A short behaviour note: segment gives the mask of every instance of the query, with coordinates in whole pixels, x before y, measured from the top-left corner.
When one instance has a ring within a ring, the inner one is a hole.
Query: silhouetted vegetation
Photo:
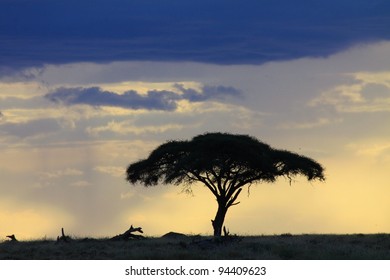
[[[152,152],[147,159],[141,160],[130,165],[127,169],[127,179],[131,184],[141,183],[148,187],[161,183],[166,184],[183,185],[186,191],[191,191],[190,187],[192,183],[201,182],[212,192],[218,203],[218,209],[215,217],[212,221],[215,236],[221,236],[223,225],[227,211],[232,206],[238,204],[237,199],[243,188],[254,183],[263,182],[274,182],[280,176],[287,177],[291,183],[292,176],[303,175],[309,180],[324,180],[323,167],[314,160],[288,151],[274,149],[254,138],[246,135],[235,135],[223,133],[208,133],[194,137],[191,141],[171,141],[161,145]]]
[[[7,241],[0,243],[0,259],[124,259],[140,259],[144,260],[153,259],[157,260],[170,259],[261,259],[270,260],[274,259],[311,260],[356,260],[360,259],[373,260],[390,259],[390,234],[379,234],[365,235],[361,234],[347,235],[297,235],[253,236],[237,237],[230,239],[196,236],[189,236],[177,234],[169,234],[168,236],[159,238],[155,237],[140,239],[113,241],[109,239],[74,238],[69,242],[58,243],[54,240],[45,239],[33,241],[21,241],[17,242]]]

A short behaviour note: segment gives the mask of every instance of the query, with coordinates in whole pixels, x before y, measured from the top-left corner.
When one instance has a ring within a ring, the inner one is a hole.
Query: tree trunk
[[[228,208],[224,202],[218,200],[218,209],[214,220],[212,220],[212,224],[214,231],[214,236],[216,237],[220,237],[222,233],[222,229],[224,221]]]

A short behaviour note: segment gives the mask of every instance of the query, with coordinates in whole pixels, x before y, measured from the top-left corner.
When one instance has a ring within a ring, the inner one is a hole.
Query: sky
[[[288,0],[206,0],[193,1],[121,0],[0,0],[0,240],[13,233],[21,239],[56,238],[63,226],[66,233],[78,237],[107,237],[122,233],[132,225],[143,228],[145,235],[158,236],[173,231],[191,234],[212,234],[211,220],[215,215],[217,204],[212,194],[200,184],[193,185],[193,196],[183,193],[182,187],[163,185],[149,188],[125,182],[125,170],[130,163],[146,158],[155,147],[169,140],[188,140],[197,135],[215,131],[251,135],[276,148],[285,149],[313,158],[325,167],[326,182],[308,182],[302,177],[296,177],[291,184],[283,177],[273,184],[259,183],[242,192],[239,199],[241,203],[229,209],[225,223],[231,234],[259,235],[264,234],[381,233],[390,231],[390,125],[390,2],[383,0],[330,0],[324,1]]]

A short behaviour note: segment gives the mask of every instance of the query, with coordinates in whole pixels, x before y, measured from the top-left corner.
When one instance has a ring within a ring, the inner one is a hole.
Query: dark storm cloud
[[[59,88],[45,95],[45,98],[53,102],[68,105],[84,104],[94,106],[110,106],[134,109],[163,110],[170,111],[176,109],[178,100],[187,100],[191,102],[196,102],[210,100],[223,100],[230,96],[241,96],[240,91],[232,87],[218,86],[204,86],[199,90],[187,88],[180,84],[173,85],[180,93],[164,90],[151,90],[144,94],[140,94],[133,90],[128,91],[122,94],[118,94],[110,91],[103,91],[100,87],[82,88]]]
[[[173,92],[165,91],[150,91],[144,96],[139,94],[135,91],[128,91],[123,94],[118,94],[113,92],[105,91],[97,87],[93,87],[89,88],[59,88],[44,96],[48,99],[56,103],[62,103],[66,105],[85,104],[93,106],[110,106],[137,109],[144,109],[142,108],[161,110],[173,110],[177,107],[175,101],[178,97]]]
[[[270,61],[284,60],[309,56],[326,56],[358,43],[363,43],[390,39],[390,0],[334,0],[320,1],[298,0],[247,0],[243,1],[223,0],[202,0],[194,1],[172,0],[163,1],[157,0],[84,0],[0,0],[0,68],[8,66],[14,68],[42,65],[46,63],[65,63],[85,61],[98,62],[133,60],[178,61],[192,61],[225,64],[258,64]]]
[[[183,93],[182,98],[188,100],[192,102],[197,102],[209,100],[216,99],[222,100],[230,96],[236,97],[241,95],[240,91],[235,88],[231,87],[221,86],[208,86],[206,85],[202,87],[201,91],[191,88],[186,88],[181,84],[175,84],[174,87],[179,90]]]

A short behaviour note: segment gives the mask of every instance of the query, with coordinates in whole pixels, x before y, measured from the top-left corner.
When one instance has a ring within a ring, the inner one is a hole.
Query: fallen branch
[[[62,242],[63,242],[67,243],[71,241],[71,238],[70,237],[65,235],[64,232],[64,228],[61,228],[61,233],[62,233],[61,237],[59,236],[57,236],[57,243]]]
[[[230,233],[226,228],[225,225],[223,228],[224,236],[227,237],[231,234]]]
[[[140,227],[134,228],[131,224],[131,226],[128,230],[121,234],[115,236],[110,239],[116,241],[121,240],[138,239],[144,239],[145,237],[141,235],[137,234],[133,234],[133,232],[138,232],[143,233],[142,228]]]
[[[15,242],[19,242],[18,241],[15,236],[14,234],[10,235],[6,236],[6,237],[11,239],[9,241]]]

